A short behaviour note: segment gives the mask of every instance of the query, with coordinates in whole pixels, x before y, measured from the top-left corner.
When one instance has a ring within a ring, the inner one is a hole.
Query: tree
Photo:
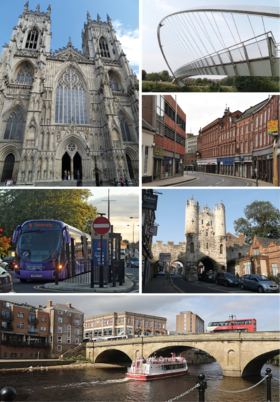
[[[146,80],[147,72],[144,70],[142,70],[142,79],[143,81]]]
[[[280,211],[275,207],[268,201],[255,201],[251,204],[246,206],[244,212],[246,219],[242,217],[234,221],[234,228],[236,233],[244,233],[246,241],[251,244],[254,236],[256,235],[263,238],[280,239]]]
[[[238,91],[243,92],[265,92],[275,90],[275,83],[271,82],[269,78],[270,77],[256,77],[242,76],[238,76],[234,78],[234,84],[233,84],[237,89]]]
[[[163,70],[161,74],[161,77],[162,81],[167,82],[165,81],[169,81],[169,72],[167,70]]]
[[[97,208],[87,203],[88,199],[91,194],[90,190],[69,190],[64,189],[60,190],[4,190],[0,192],[0,208],[1,224],[5,232],[10,238],[17,225],[22,225],[26,220],[41,219],[53,219],[60,220],[66,223],[90,234],[91,228],[90,228],[92,221],[96,218]]]
[[[11,247],[10,244],[11,239],[6,237],[7,236],[3,236],[3,230],[0,224],[0,255],[5,254],[6,254],[7,250]]]

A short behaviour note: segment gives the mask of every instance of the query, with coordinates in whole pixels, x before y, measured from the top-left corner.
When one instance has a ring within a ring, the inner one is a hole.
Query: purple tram
[[[31,220],[23,223],[23,226],[18,225],[13,235],[12,243],[17,243],[16,250],[15,278],[19,278],[21,282],[25,282],[29,279],[48,280],[55,280],[55,269],[58,268],[59,272],[59,279],[66,279],[71,271],[72,275],[76,275],[85,272],[85,267],[87,259],[91,258],[91,236],[69,225],[57,220]]]

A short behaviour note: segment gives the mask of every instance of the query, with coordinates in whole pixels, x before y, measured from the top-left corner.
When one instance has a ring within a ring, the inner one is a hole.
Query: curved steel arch
[[[169,18],[175,15],[198,12],[212,12],[241,14],[264,17],[275,18],[275,19],[280,18],[280,7],[260,6],[203,6],[201,7],[196,7],[181,11],[170,14],[162,19],[159,24],[157,30],[157,36],[160,49],[164,59],[167,65],[175,79],[179,79],[184,77],[196,75],[209,75],[213,74],[213,72],[209,74],[209,69],[207,73],[208,64],[206,67],[206,72],[196,70],[196,74],[183,74],[180,77],[180,71],[181,67],[174,72],[171,67],[167,60],[166,56],[163,50],[163,45],[161,41],[160,34],[160,30],[163,25],[163,22]],[[223,74],[217,74],[217,68],[214,72],[214,75],[230,75],[225,73],[226,71],[223,64],[222,72],[223,70]],[[249,65],[250,62],[247,58],[246,62],[248,67],[249,73],[244,75],[253,75]],[[274,71],[279,72],[279,57],[277,57],[277,62]],[[271,59],[276,57],[270,52],[269,53],[270,65],[271,63]],[[278,75],[280,74],[274,74],[271,64],[271,76]],[[234,65],[234,61],[232,60],[232,65]],[[240,74],[230,74],[233,75],[238,75]],[[207,54],[205,58],[208,56]],[[236,73],[235,68],[234,71]]]

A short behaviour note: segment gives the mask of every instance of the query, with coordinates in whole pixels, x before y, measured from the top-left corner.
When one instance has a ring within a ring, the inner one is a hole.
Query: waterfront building
[[[277,159],[275,163],[279,179],[280,167],[280,137],[269,135],[268,122],[279,122],[279,95],[273,95],[261,102],[249,108],[243,112],[239,111],[231,112],[229,107],[226,107],[223,117],[217,118],[200,130],[197,143],[197,148],[198,156],[197,160],[198,170],[204,172],[248,178],[256,178],[256,168],[257,170],[257,178],[264,181],[273,182],[274,173],[273,160],[273,142],[277,148]]]
[[[166,332],[166,328],[167,318],[129,312],[124,311],[119,313],[115,312],[88,317],[85,318],[84,323],[84,337],[101,337],[123,335],[142,335],[149,336],[164,335]]]
[[[44,311],[42,307],[35,307],[25,303],[14,302],[1,299],[0,304],[1,338],[0,336],[0,359],[24,359],[45,358],[49,357],[49,353],[50,347],[49,340],[50,324],[48,312]]]
[[[51,7],[41,13],[39,4],[35,11],[29,10],[28,0],[12,34],[9,44],[4,44],[0,60],[0,182],[13,178],[18,184],[29,185],[64,180],[64,171],[69,171],[72,179],[93,180],[97,169],[104,180],[111,180],[115,177],[126,176],[130,179],[138,179],[139,149],[139,113],[137,83],[136,75],[132,71],[114,30],[109,15],[106,22],[102,22],[100,16],[95,21],[87,12],[87,21],[82,28],[82,52],[74,47],[70,37],[67,46],[51,51]]]
[[[204,320],[198,316],[199,315],[193,313],[190,311],[183,311],[185,312],[180,312],[180,314],[176,316],[176,331],[188,331],[194,333],[204,333]]]
[[[50,299],[44,309],[45,312],[49,313],[50,327],[49,335],[50,351],[50,356],[53,357],[58,356],[69,350],[78,346],[83,341],[83,331],[84,313],[74,307],[69,303],[63,304],[57,303],[53,305]]]
[[[178,176],[182,176],[184,172],[185,138],[186,122],[186,114],[180,107],[175,99],[170,95],[142,95],[142,117],[149,126],[156,130],[155,136],[155,140],[152,147],[145,148],[147,161],[151,153],[153,157],[153,174],[152,178],[145,175],[142,176],[143,183],[154,180],[158,180]]]

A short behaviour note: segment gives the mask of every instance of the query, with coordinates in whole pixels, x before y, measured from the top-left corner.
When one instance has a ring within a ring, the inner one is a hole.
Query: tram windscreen
[[[32,262],[36,262],[45,261],[53,257],[58,249],[60,243],[61,235],[61,230],[43,230],[40,229],[36,230],[25,230],[21,233],[19,241],[19,251],[22,257],[26,260]]]

